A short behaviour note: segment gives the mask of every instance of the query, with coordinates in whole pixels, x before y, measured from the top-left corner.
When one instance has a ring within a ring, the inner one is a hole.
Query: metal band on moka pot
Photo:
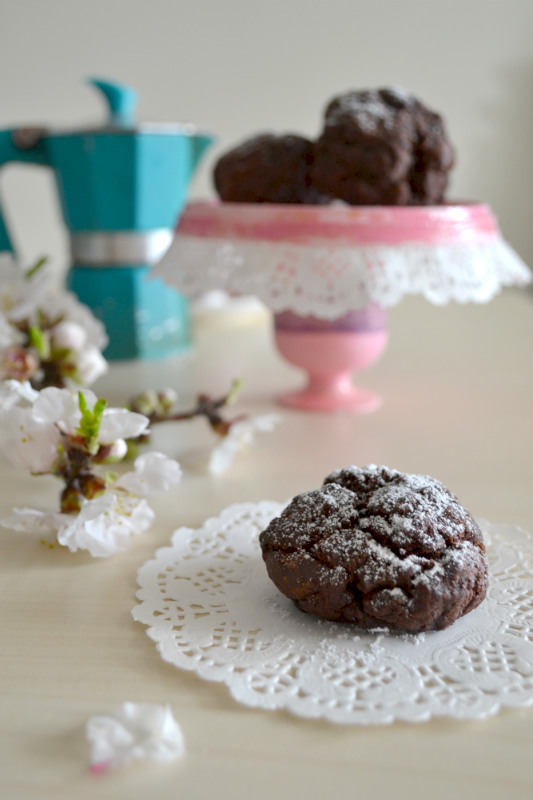
[[[151,274],[152,267],[164,254],[172,241],[174,228],[187,199],[189,183],[201,157],[213,138],[191,125],[167,124],[137,124],[134,119],[137,94],[130,87],[91,78],[90,83],[102,93],[108,105],[108,119],[104,125],[64,131],[51,128],[0,131],[0,164],[12,161],[24,161],[50,167],[55,177],[63,218],[70,237],[71,265],[67,273],[67,285],[104,323],[110,342],[104,354],[108,359],[159,358],[177,353],[190,344],[187,300]],[[0,250],[13,250],[0,213]]]
[[[165,228],[148,231],[85,232],[70,234],[70,250],[72,263],[77,265],[90,266],[97,268],[112,266],[133,265],[153,265],[161,259],[168,249],[173,239],[173,230]]]

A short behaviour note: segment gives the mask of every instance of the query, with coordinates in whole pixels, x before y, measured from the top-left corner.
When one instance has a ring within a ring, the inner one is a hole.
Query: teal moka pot
[[[171,242],[176,221],[186,201],[189,182],[202,155],[212,140],[211,136],[198,132],[193,125],[155,124],[134,124],[134,114],[137,96],[135,91],[123,85],[91,79],[90,83],[103,93],[109,108],[109,123],[99,128],[67,131],[25,128],[0,131],[0,164],[14,161],[35,163],[50,167],[55,175],[63,217],[69,233],[72,263],[67,276],[67,284],[105,325],[110,340],[105,355],[108,359],[156,358],[174,354],[189,345],[189,331],[186,299],[150,275],[150,267],[161,258]],[[0,213],[0,252],[14,251]]]

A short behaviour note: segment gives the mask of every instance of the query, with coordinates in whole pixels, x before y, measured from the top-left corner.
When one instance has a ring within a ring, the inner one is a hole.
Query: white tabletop
[[[410,472],[430,474],[444,482],[476,516],[531,528],[532,332],[531,295],[510,290],[487,305],[435,307],[416,297],[407,300],[391,313],[390,347],[380,362],[360,376],[361,385],[381,391],[385,399],[382,410],[367,416],[282,411],[283,421],[274,432],[260,436],[255,447],[240,455],[227,473],[215,478],[190,469],[175,490],[152,501],[157,514],[152,530],[135,538],[126,553],[104,560],[45,546],[30,535],[1,530],[0,586],[3,639],[0,661],[0,796],[10,800],[58,798],[210,798],[291,798],[354,797],[523,799],[531,797],[531,712],[507,710],[484,722],[437,721],[366,728],[340,727],[325,722],[305,721],[282,712],[251,711],[232,700],[224,686],[207,682],[164,663],[141,625],[132,621],[137,570],[181,526],[197,527],[231,503],[265,499],[284,500],[301,491],[317,487],[329,471],[350,464],[379,463]],[[198,390],[221,395],[235,376],[247,382],[233,413],[275,411],[274,395],[301,384],[301,375],[277,356],[264,317],[243,326],[198,325],[195,348],[186,356],[166,362],[115,364],[95,389],[115,405],[145,388],[175,387],[187,406]],[[90,775],[84,727],[88,717],[105,712],[125,700],[169,704],[185,733],[186,757],[169,765],[135,764],[108,775]],[[13,505],[52,508],[59,487],[55,479],[30,477],[0,464],[0,515],[5,516]],[[207,433],[201,423],[159,426],[153,443],[178,458]]]

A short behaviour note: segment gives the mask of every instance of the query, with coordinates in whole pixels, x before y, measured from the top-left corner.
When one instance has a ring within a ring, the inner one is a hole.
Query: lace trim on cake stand
[[[192,298],[214,289],[223,289],[231,294],[254,295],[274,312],[290,310],[301,315],[313,314],[330,320],[374,302],[386,308],[396,306],[406,294],[420,294],[438,306],[453,300],[460,302],[488,302],[505,286],[526,284],[530,279],[530,272],[513,250],[503,240],[493,239],[482,242],[439,245],[412,244],[391,246],[344,247],[335,245],[315,245],[208,238],[180,235],[153,273]]]

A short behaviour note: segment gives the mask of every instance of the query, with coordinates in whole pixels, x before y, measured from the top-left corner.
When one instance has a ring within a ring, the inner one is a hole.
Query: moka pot
[[[186,201],[190,180],[202,155],[212,140],[211,136],[200,132],[192,125],[164,124],[134,124],[133,118],[137,97],[134,89],[114,83],[92,79],[90,83],[103,93],[109,108],[109,121],[104,127],[67,131],[25,128],[0,131],[0,165],[12,161],[29,162],[50,167],[55,175],[61,208],[70,239],[71,265],[67,275],[67,285],[104,323],[110,340],[105,355],[109,360],[166,357],[187,347],[190,341],[187,302],[185,298],[150,275],[151,266],[161,258],[172,241],[175,224]],[[14,251],[0,212],[0,251]]]

